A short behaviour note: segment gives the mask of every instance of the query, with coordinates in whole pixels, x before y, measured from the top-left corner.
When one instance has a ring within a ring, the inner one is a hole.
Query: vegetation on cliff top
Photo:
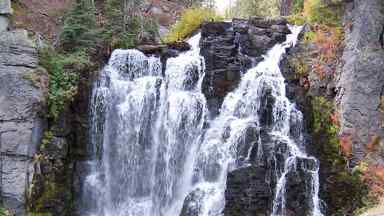
[[[302,25],[307,22],[311,24],[318,24],[330,26],[341,26],[341,19],[343,15],[343,7],[344,5],[342,0],[332,0],[328,3],[326,3],[322,0],[294,0],[293,2],[292,15],[289,16],[288,19],[290,22],[298,25]]]
[[[235,0],[233,7],[227,9],[226,13],[226,17],[229,18],[235,17],[242,18],[247,18],[251,16],[267,16],[272,17],[281,15],[280,14],[280,0],[237,0],[236,2]]]
[[[181,40],[186,38],[190,36],[197,30],[204,21],[219,21],[223,19],[222,17],[216,14],[216,12],[208,8],[200,7],[194,7],[184,11],[181,16],[178,22],[171,28],[170,32],[166,35],[164,39],[163,39],[165,43],[169,43]]]

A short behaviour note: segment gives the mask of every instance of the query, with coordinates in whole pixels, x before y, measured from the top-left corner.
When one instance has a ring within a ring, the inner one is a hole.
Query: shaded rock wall
[[[367,152],[367,147],[375,135],[384,138],[384,116],[383,112],[384,98],[384,54],[383,41],[384,19],[384,1],[380,0],[356,0],[347,4],[346,24],[349,24],[349,28],[346,28],[345,50],[343,56],[344,63],[337,86],[338,92],[336,100],[339,110],[341,125],[341,134],[345,136],[350,136],[352,144],[353,160],[354,164],[363,159]],[[384,158],[377,158],[379,163],[384,164]]]
[[[44,120],[39,116],[39,112],[43,111],[42,106],[44,103],[44,89],[40,88],[38,83],[34,83],[30,80],[37,75],[38,58],[37,51],[33,42],[29,39],[25,30],[14,30],[16,31],[2,32],[0,35],[0,143],[1,155],[0,168],[1,172],[0,181],[0,198],[4,207],[10,209],[18,215],[24,215],[26,199],[25,196],[29,187],[34,170],[33,167],[33,159],[42,135]]]

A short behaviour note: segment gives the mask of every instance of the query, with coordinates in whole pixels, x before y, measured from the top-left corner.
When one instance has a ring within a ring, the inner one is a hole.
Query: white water
[[[268,127],[268,135],[287,144],[289,148],[282,168],[276,167],[276,191],[272,215],[284,215],[287,174],[297,169],[298,159],[316,160],[305,155],[302,134],[302,115],[286,97],[284,79],[279,68],[279,63],[287,47],[294,46],[301,28],[292,26],[292,34],[288,36],[285,43],[275,45],[267,54],[264,61],[244,74],[238,88],[226,96],[219,115],[209,123],[205,99],[201,92],[201,86],[204,75],[204,60],[199,54],[199,34],[191,39],[192,50],[184,53],[175,58],[168,59],[165,74],[162,73],[160,59],[153,57],[147,57],[135,50],[115,50],[107,66],[103,71],[94,91],[92,140],[95,154],[99,155],[91,165],[91,171],[84,183],[84,192],[87,205],[84,209],[82,215],[89,216],[179,216],[187,197],[184,207],[193,211],[193,215],[208,216],[222,215],[225,204],[225,194],[227,175],[232,170],[262,161],[271,152],[265,152],[261,138],[249,146],[246,141],[248,131],[258,131],[262,127]],[[311,193],[313,209],[312,215],[321,216],[318,195],[318,166],[314,169],[301,168],[311,173]],[[262,120],[265,107],[263,101],[267,91],[275,99],[269,121]],[[258,146],[256,160],[251,160],[251,151],[254,146]],[[292,121],[298,126],[292,128]]]

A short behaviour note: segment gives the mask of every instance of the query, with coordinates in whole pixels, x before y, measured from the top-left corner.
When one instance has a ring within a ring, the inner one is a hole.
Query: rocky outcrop
[[[343,58],[344,63],[337,86],[338,91],[337,100],[339,111],[341,126],[341,134],[351,141],[353,164],[363,159],[367,152],[367,146],[373,141],[374,137],[384,138],[384,59],[383,37],[384,23],[384,2],[381,0],[356,0],[347,4],[346,23],[348,27],[346,30],[345,41],[346,46],[344,51]],[[378,163],[384,164],[384,158],[376,158]]]
[[[259,142],[255,136],[255,131],[251,130],[250,135],[244,144],[252,143],[251,150],[251,164],[242,168],[230,172],[227,177],[227,188],[225,192],[226,203],[224,211],[224,215],[232,216],[236,215],[247,216],[255,215],[260,216],[272,215],[277,179],[276,177],[281,174],[279,170],[283,170],[284,162],[289,156],[288,144],[277,137],[275,137],[266,130],[261,130]],[[313,189],[311,184],[312,178],[312,172],[316,170],[316,161],[312,159],[298,159],[296,168],[291,170],[287,174],[287,182],[285,196],[286,200],[285,204],[284,215],[310,215],[313,204],[311,197],[311,193]],[[279,215],[284,213],[274,212]],[[248,154],[246,150],[243,154]]]
[[[230,216],[265,216],[271,214],[271,205],[273,201],[273,189],[266,179],[268,170],[262,167],[251,166],[251,167],[242,168],[229,173],[228,177],[226,195],[226,202],[227,202],[224,214]]]
[[[262,54],[265,54],[267,50],[277,43],[284,41],[286,36],[290,32],[286,25],[288,23],[283,19],[267,19],[258,17],[254,17],[247,20],[239,19],[235,19],[231,22],[208,22],[202,25],[201,54],[205,58],[206,74],[203,83],[203,92],[207,99],[209,109],[213,116],[217,114],[226,94],[235,88],[240,79],[242,73],[262,60]]]
[[[31,183],[33,172],[34,157],[41,139],[44,123],[39,114],[42,110],[42,106],[44,103],[44,79],[36,79],[41,75],[38,69],[38,60],[37,51],[33,42],[29,39],[25,30],[14,30],[16,31],[2,32],[0,35],[0,137],[1,159],[0,193],[1,201],[5,208],[9,209],[17,215],[24,215],[26,200],[25,196]]]

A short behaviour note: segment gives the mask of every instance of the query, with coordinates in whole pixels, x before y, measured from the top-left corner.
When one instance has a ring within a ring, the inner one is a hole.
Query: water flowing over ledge
[[[225,195],[228,172],[244,167],[269,163],[273,174],[272,180],[275,184],[272,215],[288,215],[286,193],[290,174],[299,172],[306,177],[309,208],[309,215],[321,216],[318,194],[318,163],[316,159],[306,155],[301,113],[286,97],[284,80],[279,68],[279,63],[287,48],[294,46],[302,27],[291,26],[291,33],[284,43],[275,45],[266,55],[263,61],[243,75],[238,88],[226,96],[219,115],[214,120],[209,120],[205,97],[201,92],[201,84],[204,77],[204,59],[200,55],[199,43],[200,34],[190,39],[191,50],[167,61],[164,75],[160,61],[157,57],[147,57],[137,50],[115,50],[108,64],[102,72],[94,88],[92,111],[92,140],[91,147],[96,159],[90,165],[91,172],[85,179],[83,188],[84,206],[80,215],[89,216],[162,216],[194,215],[209,216],[222,215],[225,208]],[[264,136],[273,141],[273,145],[263,141]]]

